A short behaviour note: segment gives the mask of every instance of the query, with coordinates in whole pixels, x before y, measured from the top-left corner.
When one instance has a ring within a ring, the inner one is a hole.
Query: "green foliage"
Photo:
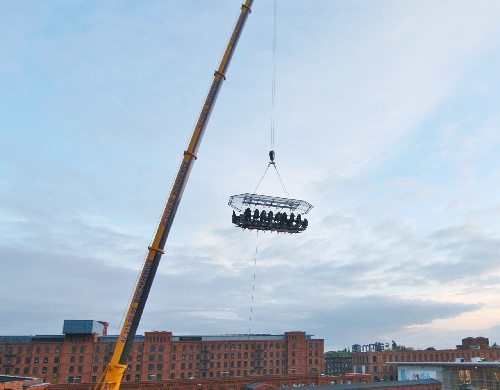
[[[407,347],[403,345],[398,345],[393,339],[392,342],[391,349],[394,351],[411,351],[415,349],[411,347]]]
[[[331,358],[336,357],[351,357],[351,353],[349,349],[345,348],[343,349],[345,350],[333,351],[329,351],[324,353],[325,358],[327,357]]]

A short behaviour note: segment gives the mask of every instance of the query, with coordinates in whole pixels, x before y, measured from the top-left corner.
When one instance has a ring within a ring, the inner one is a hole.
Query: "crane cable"
[[[256,193],[270,166],[273,165],[276,171],[281,184],[287,197],[289,198],[289,194],[277,169],[274,160],[275,155],[274,148],[274,132],[275,114],[276,68],[276,62],[275,58],[276,54],[276,38],[277,0],[274,0],[273,15],[273,37],[272,60],[272,77],[271,100],[272,111],[271,114],[271,150],[269,153],[270,161],[254,192]],[[258,245],[258,229],[256,232],[256,242],[254,256],[254,268],[251,299],[248,334],[248,339],[250,338],[252,321],[255,289],[257,263]]]
[[[258,243],[258,231],[257,229],[256,238],[256,245],[254,255],[254,269],[253,278],[252,291],[251,300],[250,313],[249,320],[248,337],[251,333],[251,328],[253,311],[253,307],[255,288],[256,273],[257,263]]]
[[[277,0],[274,0],[273,27],[273,36],[272,59],[272,75],[271,98],[271,149],[269,153],[270,161],[254,192],[256,194],[258,189],[270,166],[273,165],[285,194],[287,198],[291,198],[289,194],[274,161],[275,155],[274,149],[275,133],[275,111],[276,89],[276,58],[277,38],[276,40],[277,34]]]
[[[271,151],[274,155],[274,135],[275,113],[276,79],[276,34],[276,28],[277,22],[276,24],[277,14],[277,0],[274,0],[273,25],[273,31],[272,64],[272,102],[271,125]],[[270,159],[273,160],[273,158]]]

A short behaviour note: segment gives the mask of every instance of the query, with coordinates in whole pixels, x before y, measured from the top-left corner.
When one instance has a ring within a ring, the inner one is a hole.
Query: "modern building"
[[[333,383],[325,385],[310,385],[301,387],[301,390],[359,390],[363,389],[368,390],[442,390],[442,383],[436,380],[430,379],[429,380],[413,381],[378,382],[366,383],[351,383],[341,384]],[[295,387],[285,387],[281,390],[295,390]]]
[[[488,339],[483,337],[474,338],[469,337],[462,340],[462,345],[457,345],[457,349],[437,350],[430,348],[423,350],[415,350],[411,349],[395,351],[391,350],[358,352],[352,352],[352,358],[353,372],[358,373],[365,373],[374,375],[375,380],[393,381],[398,379],[398,373],[394,362],[404,363],[409,362],[454,362],[458,359],[462,359],[467,362],[480,358],[490,361],[500,360],[500,348],[490,347]]]
[[[128,360],[128,367],[124,376],[124,382],[151,380],[256,376],[261,375],[320,374],[324,372],[324,340],[316,339],[302,331],[286,332],[280,335],[263,334],[231,335],[194,335],[178,336],[166,331],[155,331],[136,336]],[[37,336],[0,336],[0,374],[34,376],[51,383],[73,383],[96,382],[111,358],[118,336],[107,336],[107,323],[98,321],[64,320],[63,335]]]
[[[500,362],[482,361],[481,358],[477,358],[470,362],[465,362],[458,358],[456,362],[419,362],[393,363],[397,367],[398,377],[403,381],[417,381],[433,379],[443,383],[443,390],[485,389],[500,389]]]

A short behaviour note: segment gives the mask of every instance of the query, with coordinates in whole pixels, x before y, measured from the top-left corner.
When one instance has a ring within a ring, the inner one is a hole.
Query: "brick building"
[[[124,382],[131,382],[149,380],[231,377],[242,377],[257,375],[318,374],[324,373],[324,340],[316,339],[302,331],[286,332],[280,336],[267,334],[204,336],[177,336],[166,332],[147,332],[143,335],[136,336],[128,360],[128,367],[124,376]],[[49,383],[71,383],[96,382],[110,359],[118,336],[107,336],[107,323],[95,321],[73,321],[65,320],[62,335],[48,336],[0,336],[0,374],[11,375],[27,375],[41,378]]]
[[[462,340],[462,344],[455,349],[437,350],[430,348],[423,350],[414,350],[412,349],[401,351],[386,350],[382,351],[352,352],[352,358],[353,372],[360,373],[368,373],[374,375],[375,380],[393,381],[398,379],[397,370],[396,365],[390,363],[399,362],[455,362],[457,359],[470,362],[476,358],[481,358],[491,361],[500,360],[500,348],[490,347],[488,338],[480,337],[475,338],[469,337]]]
[[[352,372],[352,357],[350,353],[348,354],[343,354],[329,355],[325,354],[325,375],[331,376],[336,375],[344,375]]]

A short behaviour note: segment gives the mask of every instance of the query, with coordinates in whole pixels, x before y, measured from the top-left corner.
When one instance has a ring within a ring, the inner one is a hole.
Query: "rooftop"
[[[486,367],[493,367],[500,368],[500,361],[480,361],[476,362],[472,361],[465,361],[463,362],[387,362],[387,364],[406,366],[433,366],[440,367],[445,366],[449,367],[453,366],[464,367],[468,367],[472,366],[479,367],[477,366]]]
[[[391,388],[396,387],[400,388],[405,387],[412,387],[416,385],[427,385],[438,384],[442,383],[434,379],[425,379],[427,380],[411,381],[386,381],[366,383],[337,384],[306,386],[301,386],[300,389],[303,390],[343,390],[362,389],[366,389],[390,387]],[[283,389],[295,389],[298,387],[283,387]]]

